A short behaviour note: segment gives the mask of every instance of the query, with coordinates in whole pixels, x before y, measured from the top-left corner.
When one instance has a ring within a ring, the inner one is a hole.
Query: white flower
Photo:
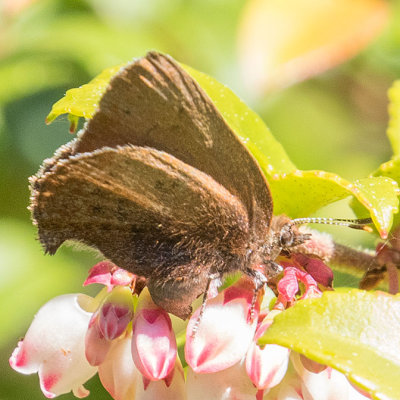
[[[92,298],[82,294],[70,294],[56,297],[45,304],[37,313],[24,339],[19,342],[10,359],[10,366],[20,373],[27,374],[38,372],[42,391],[49,398],[72,391],[78,397],[86,397],[89,393],[82,385],[97,372],[97,368],[91,366],[85,358],[85,336],[92,313],[88,312]]]

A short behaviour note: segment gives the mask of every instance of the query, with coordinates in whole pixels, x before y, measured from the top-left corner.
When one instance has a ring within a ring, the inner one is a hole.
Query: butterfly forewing
[[[235,134],[226,123],[210,99],[197,83],[181,66],[168,56],[153,52],[122,69],[113,79],[108,90],[102,98],[99,110],[88,124],[75,145],[74,153],[91,151],[106,146],[114,147],[118,145],[130,144],[150,147],[167,152],[188,164],[208,174],[232,193],[241,199],[248,211],[249,217],[254,225],[253,230],[263,237],[272,216],[272,201],[266,181],[257,163]]]

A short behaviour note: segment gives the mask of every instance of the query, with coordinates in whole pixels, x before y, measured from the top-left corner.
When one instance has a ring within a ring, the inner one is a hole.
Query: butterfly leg
[[[220,279],[221,275],[218,273],[214,273],[209,275],[205,291],[204,292],[199,314],[193,326],[191,335],[193,339],[194,338],[198,329],[205,310],[206,305],[211,284],[212,281],[216,279]]]
[[[245,273],[253,279],[254,287],[254,291],[251,304],[250,311],[250,317],[249,319],[251,323],[254,320],[255,316],[255,307],[257,299],[259,292],[264,286],[268,281],[268,278],[261,272],[257,270],[250,269]]]
[[[283,271],[283,267],[279,264],[271,260],[267,262],[264,267],[264,272],[266,277],[268,281],[273,280]]]
[[[257,299],[259,292],[268,282],[272,280],[278,275],[282,272],[283,268],[277,262],[269,261],[264,267],[264,272],[257,270],[249,268],[246,272],[246,274],[253,279],[254,287],[254,291],[250,311],[250,321],[253,321],[255,317],[255,307]]]

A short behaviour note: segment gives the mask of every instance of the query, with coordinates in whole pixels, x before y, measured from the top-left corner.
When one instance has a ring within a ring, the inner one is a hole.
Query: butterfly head
[[[271,239],[266,243],[264,247],[266,255],[270,260],[274,261],[278,257],[281,252],[290,252],[291,249],[303,243],[311,238],[311,234],[307,233],[306,234],[299,231],[298,226],[288,216],[283,215],[273,217],[271,224],[271,228],[269,238]]]

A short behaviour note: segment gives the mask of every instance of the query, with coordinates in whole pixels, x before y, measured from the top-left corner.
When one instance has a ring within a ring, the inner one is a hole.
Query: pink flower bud
[[[85,352],[87,359],[91,365],[98,366],[103,362],[111,346],[111,341],[122,335],[131,321],[133,316],[133,308],[132,295],[129,288],[118,286],[113,289],[103,300],[99,308],[91,318],[85,340],[86,346]]]
[[[83,285],[86,286],[90,284],[96,283],[105,285],[110,292],[115,286],[126,286],[130,285],[135,278],[135,275],[123,269],[119,268],[114,264],[109,261],[102,261],[93,266],[90,270],[88,276]]]
[[[295,267],[286,267],[284,270],[284,277],[280,280],[278,284],[279,300],[283,303],[293,303],[296,299],[296,295],[299,289],[298,281],[302,282],[305,288],[303,295],[301,298],[302,299],[313,297],[320,297],[322,293],[318,288],[317,282],[313,278],[311,275]]]
[[[323,371],[327,368],[327,366],[319,363],[313,360],[312,360],[305,356],[301,354],[300,355],[300,359],[304,367],[305,368],[309,371],[315,373],[319,373]]]
[[[132,295],[130,289],[127,287],[115,287],[109,295],[104,300],[100,308],[98,322],[100,331],[106,340],[113,340],[120,336],[125,330],[132,319],[134,310],[133,309]]]
[[[176,360],[175,366],[164,380],[156,381],[150,381],[146,378],[146,384],[143,383],[143,377],[136,367],[132,359],[131,350],[131,333],[120,339],[114,342],[105,360],[99,367],[99,376],[103,385],[110,394],[114,400],[128,400],[132,399],[141,400],[151,400],[155,399],[170,400],[186,400],[184,372],[178,357]]]
[[[112,342],[105,339],[99,328],[98,319],[100,318],[97,311],[92,317],[89,323],[85,338],[85,354],[86,358],[90,365],[95,366],[99,366],[105,359],[111,346]]]
[[[116,286],[129,286],[136,279],[136,275],[133,274],[121,268],[116,268],[113,272],[112,274],[110,284]]]
[[[326,287],[332,287],[333,278],[334,278],[332,269],[326,265],[321,259],[301,254],[294,254],[292,257],[296,262],[298,264],[305,269],[307,273],[311,275],[315,281]]]
[[[299,271],[299,280],[304,284],[305,288],[303,296],[300,298],[303,299],[310,298],[321,297],[322,293],[319,289],[317,283],[311,275],[305,272],[303,272]]]
[[[296,294],[298,292],[299,288],[296,274],[298,269],[293,267],[288,267],[284,269],[284,277],[279,281],[277,286],[280,298],[285,302],[294,302]]]
[[[143,375],[145,377],[151,381],[165,379],[174,368],[177,355],[177,347],[174,333],[169,315],[161,308],[154,304],[147,289],[144,289],[140,295],[132,326],[132,357],[136,366]]]

